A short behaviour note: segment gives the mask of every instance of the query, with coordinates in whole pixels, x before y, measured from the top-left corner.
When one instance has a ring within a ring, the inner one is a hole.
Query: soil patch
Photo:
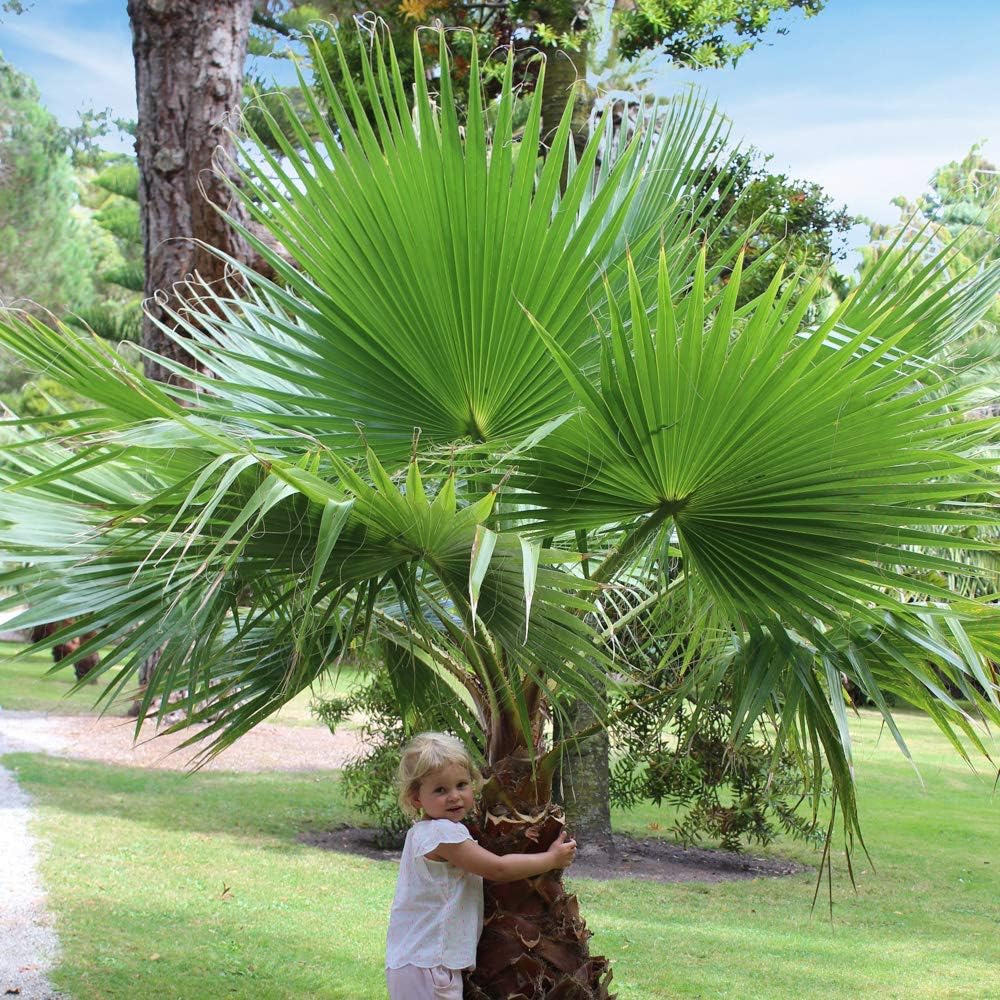
[[[567,875],[571,879],[575,877],[601,880],[618,879],[640,879],[665,883],[684,882],[718,882],[793,875],[813,870],[793,861],[725,851],[683,847],[660,838],[636,838],[619,834],[614,836],[615,850],[613,855],[598,851],[593,852],[581,851]],[[378,848],[375,843],[375,830],[345,826],[330,831],[301,834],[298,840],[309,846],[386,861],[399,861],[400,851]]]

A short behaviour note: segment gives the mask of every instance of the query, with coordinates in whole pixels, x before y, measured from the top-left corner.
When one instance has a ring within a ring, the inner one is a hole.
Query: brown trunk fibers
[[[592,936],[580,914],[577,898],[565,892],[561,869],[532,878],[506,883],[485,883],[484,930],[479,944],[476,970],[466,976],[465,997],[469,1000],[612,1000],[607,988],[612,975],[607,958],[590,956],[588,940]],[[477,828],[473,831],[480,845],[497,854],[544,852],[564,827],[563,811],[551,802],[551,781],[539,774],[523,756],[511,755],[495,763],[481,793]]]
[[[73,663],[75,675],[78,681],[83,680],[100,662],[99,654],[94,653],[78,658],[76,653],[84,643],[88,642],[96,636],[97,632],[87,632],[67,639],[51,648],[54,663],[58,664],[67,659]],[[31,633],[31,643],[40,642],[66,627],[74,624],[74,618],[36,626]]]

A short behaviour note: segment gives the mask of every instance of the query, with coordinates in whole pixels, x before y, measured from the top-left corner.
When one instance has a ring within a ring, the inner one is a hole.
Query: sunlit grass
[[[67,664],[54,671],[52,657],[48,652],[14,656],[23,652],[24,645],[0,641],[0,709],[30,711],[69,715],[97,715],[100,711],[96,703],[106,685],[107,674],[95,683],[86,683],[78,688],[72,667]],[[287,725],[316,724],[308,707],[314,698],[326,698],[345,693],[361,677],[361,671],[351,666],[346,666],[337,674],[323,675],[317,683],[294,698],[267,721]],[[127,690],[125,695],[108,709],[112,714],[124,715],[133,699],[133,690]]]
[[[309,848],[296,841],[300,833],[357,821],[330,775],[177,775],[20,754],[5,758],[36,802],[45,857],[42,868],[64,949],[55,984],[75,998],[169,997],[196,1000],[237,996],[276,998],[308,996],[357,1000],[382,997],[382,948],[396,866]],[[894,998],[1000,998],[994,975],[1000,962],[1000,859],[996,851],[1000,812],[989,775],[972,773],[922,717],[903,720],[924,784],[886,736],[877,743],[878,725],[868,715],[855,726],[862,818],[877,874],[863,854],[856,857],[856,895],[841,860],[835,858],[833,924],[823,891],[815,912],[810,911],[815,875],[709,885],[571,880],[593,931],[593,950],[613,957],[620,1000],[738,998],[742,1000]],[[615,816],[619,828],[646,835],[660,813],[647,807]],[[806,845],[782,841],[769,850],[815,864],[818,859]]]

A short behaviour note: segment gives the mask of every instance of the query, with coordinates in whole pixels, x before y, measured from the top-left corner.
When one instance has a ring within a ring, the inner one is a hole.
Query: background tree
[[[835,262],[846,259],[845,237],[850,228],[861,220],[849,213],[846,205],[838,206],[819,184],[811,181],[791,178],[785,173],[772,173],[769,169],[770,157],[755,149],[734,162],[732,176],[721,178],[718,201],[713,206],[713,214],[722,217],[732,212],[726,231],[729,236],[741,231],[750,233],[745,250],[747,263],[760,260],[761,264],[744,283],[742,294],[746,302],[762,293],[780,266],[791,272],[812,277],[822,273],[830,283],[836,300],[842,300],[846,290],[843,279],[834,273]]]
[[[938,168],[930,179],[928,191],[914,199],[899,196],[894,203],[902,210],[897,224],[870,226],[871,243],[861,249],[860,281],[876,286],[894,261],[909,256],[923,260],[927,295],[948,282],[973,282],[977,274],[1000,260],[1000,176],[995,165],[985,157],[977,144],[961,159]],[[976,320],[963,325],[955,336],[941,340],[933,335],[911,342],[912,349],[935,359],[942,371],[941,394],[962,391],[969,420],[1000,415],[1000,296],[987,294]],[[960,579],[946,571],[942,574],[949,587],[976,596],[994,595],[1000,566],[996,545],[1000,540],[1000,522],[980,528],[977,534],[986,545],[962,556],[967,567]],[[950,244],[955,249],[945,264],[936,268],[929,264],[937,259],[942,246]],[[994,443],[991,454],[1000,453]]]
[[[32,5],[30,2],[23,2],[23,0],[5,0],[0,6],[0,13],[9,14],[21,14]]]
[[[892,225],[873,225],[870,229],[871,244],[863,249],[862,274],[874,270],[885,256],[897,255],[919,232],[926,254],[945,243],[954,241],[962,251],[954,256],[944,280],[962,273],[971,276],[980,268],[1000,259],[1000,173],[995,164],[983,155],[981,146],[975,144],[963,158],[938,168],[931,177],[928,191],[912,200],[901,196],[893,202],[901,209],[901,221]],[[952,381],[971,385],[975,390],[970,400],[979,410],[1000,414],[1000,301],[999,297],[993,301],[983,317],[956,342],[948,346],[947,359],[953,373]]]
[[[78,174],[82,189],[81,202],[90,212],[93,225],[100,234],[95,251],[95,299],[92,305],[69,317],[70,322],[81,322],[100,336],[114,343],[140,341],[143,321],[142,296],[145,286],[141,225],[138,201],[138,171],[134,156],[106,153],[97,157],[94,164],[81,167]]]
[[[440,22],[447,28],[465,29],[450,36],[454,51],[455,90],[464,99],[473,48],[481,66],[486,66],[489,54],[499,49],[513,49],[522,86],[530,90],[538,76],[539,52],[546,57],[543,104],[543,135],[553,134],[572,86],[585,83],[598,62],[606,75],[610,70],[618,84],[629,77],[629,66],[642,62],[644,73],[656,55],[688,68],[702,69],[735,63],[773,31],[782,35],[788,28],[774,24],[781,15],[798,9],[809,17],[823,10],[825,0],[668,0],[574,2],[570,0],[521,0],[477,3],[464,0],[375,0],[371,3],[340,0],[273,0],[263,4],[254,18],[260,29],[256,42],[259,52],[279,52],[281,38],[300,38],[304,31],[317,35],[327,68],[336,76],[341,66],[324,19],[338,26],[373,13],[386,24],[399,53],[404,84],[410,84],[414,65],[410,56],[409,34],[415,27]],[[337,45],[346,51],[348,69],[357,82],[361,101],[368,101],[367,88],[359,78],[365,40],[345,31],[338,36]],[[582,149],[597,92],[585,86],[577,87],[573,126],[576,143]],[[499,87],[499,71],[485,73],[488,92],[495,94]],[[434,44],[430,40],[424,50],[425,62],[433,62]],[[590,58],[595,45],[601,51],[598,58]]]
[[[145,295],[150,304],[143,322],[142,345],[158,353],[159,360],[146,359],[145,368],[150,377],[165,381],[175,377],[169,362],[190,359],[182,346],[165,335],[163,305],[196,273],[205,281],[225,281],[226,263],[205,248],[211,245],[240,260],[248,259],[249,248],[239,231],[226,225],[217,208],[230,206],[231,200],[221,175],[213,168],[217,159],[223,161],[233,151],[224,126],[241,104],[244,63],[254,0],[212,0],[196,4],[166,3],[161,0],[130,0],[127,7],[132,30],[138,110],[136,149],[139,176],[138,194],[145,263]]]
[[[842,673],[870,694],[900,743],[886,693],[928,711],[956,743],[985,750],[976,719],[999,720],[996,608],[906,571],[963,570],[959,558],[996,514],[972,498],[997,476],[981,446],[997,435],[996,421],[962,421],[959,401],[938,398],[938,371],[906,344],[959,335],[1000,287],[1000,268],[928,291],[924,264],[902,256],[820,323],[810,309],[817,287],[774,278],[763,295],[740,308],[742,238],[708,258],[696,193],[718,154],[717,121],[692,102],[674,105],[657,128],[642,128],[626,143],[598,132],[575,164],[569,108],[541,166],[541,89],[515,144],[513,64],[492,108],[475,85],[462,129],[442,44],[440,96],[426,92],[417,42],[414,98],[377,48],[365,77],[380,99],[374,129],[346,70],[339,88],[324,83],[335,120],[305,91],[321,144],[270,154],[270,141],[248,140],[233,194],[294,258],[295,266],[260,240],[280,284],[236,261],[240,284],[199,286],[199,297],[171,315],[199,364],[180,373],[203,392],[191,396],[124,370],[95,342],[13,315],[0,322],[0,341],[87,394],[93,406],[61,417],[66,435],[41,439],[27,424],[1,473],[0,549],[18,568],[0,578],[30,606],[10,627],[78,616],[71,631],[115,643],[97,670],[113,673],[105,697],[120,693],[153,648],[163,654],[146,701],[182,689],[210,753],[234,741],[354,650],[376,640],[390,647],[400,693],[448,689],[439,710],[474,720],[489,776],[481,801],[479,838],[499,852],[545,848],[562,823],[549,795],[559,750],[547,744],[547,721],[567,703],[614,685],[616,626],[603,624],[602,596],[652,581],[641,607],[657,610],[672,648],[683,648],[683,682],[670,696],[710,706],[724,679],[733,693],[732,743],[765,722],[813,775],[827,769],[846,836],[858,831]],[[470,996],[607,997],[606,961],[590,955],[577,905],[555,877],[488,888],[488,918]],[[630,698],[634,712],[663,695],[654,688]],[[940,686],[942,673],[963,693],[961,703]]]
[[[63,313],[88,303],[92,295],[90,256],[81,224],[74,214],[77,198],[67,147],[67,134],[41,105],[38,91],[32,81],[0,57],[0,242],[4,249],[0,262],[0,297],[8,305],[19,299],[39,303],[52,312]]]

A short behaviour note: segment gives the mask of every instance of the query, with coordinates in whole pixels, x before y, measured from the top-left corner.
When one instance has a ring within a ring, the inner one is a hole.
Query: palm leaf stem
[[[376,606],[372,612],[373,619],[385,630],[424,652],[437,665],[466,689],[478,707],[481,697],[481,691],[466,667],[437,643],[433,642],[412,626]],[[477,666],[473,663],[473,670]]]
[[[511,679],[504,670],[501,646],[495,642],[486,624],[479,619],[466,596],[464,587],[453,582],[454,578],[447,568],[428,557],[428,564],[441,582],[453,606],[463,623],[465,634],[465,649],[471,664],[477,664],[479,675],[485,689],[489,694],[489,707],[497,720],[505,716],[520,716],[517,705],[518,701]],[[530,747],[530,729],[523,733],[526,742]]]
[[[637,619],[662,602],[679,585],[687,582],[687,575],[682,571],[664,587],[656,590],[633,606],[623,614],[618,617],[606,628],[597,635],[598,641],[605,642],[613,639],[623,630],[627,628]]]
[[[636,526],[632,530],[627,532],[622,540],[590,575],[592,583],[599,585],[609,584],[629,564],[641,547],[653,538],[668,519],[676,513],[676,505],[664,503],[655,509]]]

